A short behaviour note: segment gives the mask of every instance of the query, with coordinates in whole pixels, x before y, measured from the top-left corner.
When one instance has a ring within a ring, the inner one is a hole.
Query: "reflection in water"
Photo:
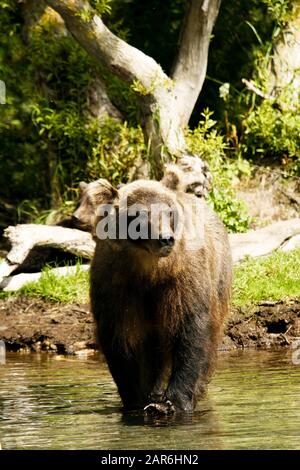
[[[105,365],[90,359],[85,361],[69,358],[58,360],[53,356],[8,354],[6,365],[0,365],[0,442],[3,449],[192,449],[300,449],[300,367],[292,364],[290,352],[251,352],[223,353],[220,358],[218,370],[210,386],[208,398],[198,404],[197,410],[192,414],[182,414],[159,419],[138,414],[121,414],[117,392]]]

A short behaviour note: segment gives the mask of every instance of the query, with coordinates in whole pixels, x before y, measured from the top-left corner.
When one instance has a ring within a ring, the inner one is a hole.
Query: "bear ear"
[[[87,187],[88,185],[89,184],[83,181],[82,180],[79,184],[79,188],[82,193]]]
[[[179,167],[174,164],[171,164],[166,166],[163,178],[162,177],[161,183],[166,187],[171,190],[176,191],[184,190],[184,176],[183,172]]]
[[[89,184],[89,195],[94,205],[109,204],[113,202],[118,195],[117,189],[112,186],[106,179],[101,178]]]

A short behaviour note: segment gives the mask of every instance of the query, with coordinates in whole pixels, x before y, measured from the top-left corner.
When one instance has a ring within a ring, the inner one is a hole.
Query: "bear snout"
[[[174,246],[175,241],[174,237],[171,235],[159,235],[159,243],[162,248],[165,247],[170,247],[170,248]]]
[[[168,256],[171,252],[175,243],[175,239],[173,235],[159,235],[158,240],[158,248],[159,246],[158,252],[158,256],[163,257],[164,257]]]

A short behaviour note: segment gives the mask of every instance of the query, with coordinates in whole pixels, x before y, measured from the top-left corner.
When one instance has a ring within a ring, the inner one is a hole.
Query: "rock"
[[[95,354],[95,350],[91,349],[84,349],[76,351],[75,350],[75,354],[80,358],[86,358]]]
[[[32,348],[35,352],[39,352],[41,351],[41,347],[42,345],[41,341],[37,341],[37,342],[32,344]]]
[[[74,351],[81,350],[82,350],[86,349],[87,343],[84,341],[78,341],[76,342],[71,346]]]

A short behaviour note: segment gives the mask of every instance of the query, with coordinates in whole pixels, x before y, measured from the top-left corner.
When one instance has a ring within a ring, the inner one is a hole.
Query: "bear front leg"
[[[194,314],[188,314],[183,321],[182,325],[175,337],[172,358],[172,372],[166,392],[165,399],[173,404],[176,410],[187,411],[192,411],[196,404],[196,395],[197,389],[205,390],[209,374],[215,354],[213,353],[214,347],[211,334],[212,328],[208,313],[203,313],[202,315]]]
[[[166,345],[162,343],[161,339],[155,335],[148,337],[145,343],[145,355],[144,353],[145,362],[142,368],[144,370],[147,377],[145,383],[147,383],[147,399],[148,403],[159,402],[163,401],[165,389],[163,386],[163,379],[165,374],[166,364],[166,352],[165,354]]]
[[[139,360],[133,352],[125,348],[121,345],[112,341],[113,333],[105,335],[98,334],[100,344],[108,365],[111,374],[116,384],[125,410],[137,410],[143,408],[145,405],[145,399],[141,385],[140,368]]]
[[[145,404],[145,398],[141,389],[140,382],[139,365],[134,357],[127,357],[128,352],[114,354],[111,350],[109,354],[105,354],[110,371],[118,389],[125,411],[142,409]]]

